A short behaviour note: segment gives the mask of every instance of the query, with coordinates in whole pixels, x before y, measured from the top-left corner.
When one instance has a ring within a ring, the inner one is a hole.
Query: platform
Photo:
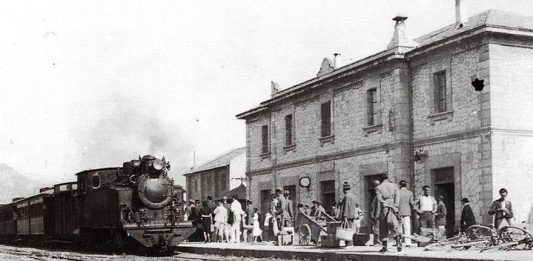
[[[533,250],[498,251],[481,253],[477,251],[424,251],[424,249],[419,247],[414,247],[404,248],[402,252],[397,252],[395,247],[389,247],[389,252],[384,254],[379,253],[380,246],[354,246],[343,248],[322,248],[314,246],[278,246],[268,243],[249,244],[245,243],[200,243],[184,242],[179,245],[178,251],[197,254],[243,257],[268,258],[307,260],[333,260],[338,261],[342,260],[389,261],[399,261],[422,260],[434,261],[447,260],[533,260]]]

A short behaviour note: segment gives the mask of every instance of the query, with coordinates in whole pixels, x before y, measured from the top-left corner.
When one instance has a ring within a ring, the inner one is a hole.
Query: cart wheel
[[[309,226],[310,225],[305,224],[301,226],[298,229],[299,244],[302,245],[307,245],[310,243],[311,235],[311,230]]]

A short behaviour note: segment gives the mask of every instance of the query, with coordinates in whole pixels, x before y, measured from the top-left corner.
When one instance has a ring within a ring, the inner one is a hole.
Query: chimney
[[[333,66],[336,70],[341,64],[340,59],[340,55],[342,54],[338,53],[333,53]]]
[[[462,0],[455,0],[455,6],[456,22],[456,26],[460,28],[462,27],[464,22],[465,22],[464,17],[465,13],[464,10],[464,6],[462,2]]]
[[[279,83],[272,81],[271,82],[271,96],[273,96],[281,90],[279,84]]]
[[[412,48],[417,47],[417,43],[412,40],[408,37],[407,27],[406,26],[405,21],[409,17],[401,15],[398,15],[391,20],[395,20],[395,26],[393,36],[390,43],[388,44],[387,49],[397,48],[398,47],[407,47]]]

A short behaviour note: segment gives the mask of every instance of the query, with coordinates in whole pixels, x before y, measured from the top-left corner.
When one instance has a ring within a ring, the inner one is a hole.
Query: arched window
[[[95,189],[100,187],[100,178],[98,174],[94,174],[92,177],[91,181],[92,183],[92,187]]]

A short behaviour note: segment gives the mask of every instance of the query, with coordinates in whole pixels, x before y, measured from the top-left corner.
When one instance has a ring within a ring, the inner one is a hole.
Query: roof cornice
[[[363,71],[392,60],[403,59],[406,52],[414,48],[411,47],[400,47],[402,46],[387,50],[386,50],[360,60],[337,69],[329,73],[311,79],[281,91],[272,96],[272,98],[265,101],[261,102],[259,106],[242,113],[235,116],[239,119],[246,119],[265,111],[272,105],[301,93],[306,92],[320,86],[322,83],[351,75]]]

